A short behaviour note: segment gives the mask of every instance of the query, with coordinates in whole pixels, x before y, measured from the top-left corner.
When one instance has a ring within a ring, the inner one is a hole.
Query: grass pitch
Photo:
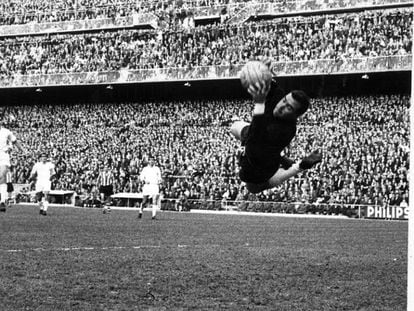
[[[100,209],[80,209],[51,207],[47,217],[39,215],[36,207],[14,206],[0,216],[0,310],[222,310],[376,310],[406,310],[407,240],[408,222],[400,222],[313,218],[290,218],[255,216],[211,215],[165,212],[158,213],[159,220],[153,222],[147,212],[140,221],[134,211],[113,211],[105,216]]]

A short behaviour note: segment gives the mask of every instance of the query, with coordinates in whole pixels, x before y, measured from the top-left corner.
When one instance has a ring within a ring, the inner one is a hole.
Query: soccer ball
[[[246,89],[251,85],[260,82],[265,82],[266,84],[270,84],[272,79],[272,74],[268,67],[263,62],[259,61],[248,61],[243,67],[239,75],[242,86]]]
[[[104,208],[103,206],[103,214],[109,214],[111,212],[111,208],[109,206],[105,206]]]

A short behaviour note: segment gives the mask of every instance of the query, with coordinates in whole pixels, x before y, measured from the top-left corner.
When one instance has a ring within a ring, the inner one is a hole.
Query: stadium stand
[[[13,25],[51,23],[55,23],[71,21],[94,20],[109,18],[118,18],[130,16],[136,14],[155,13],[160,19],[169,19],[168,25],[175,27],[174,22],[182,21],[187,15],[200,16],[213,16],[219,14],[236,16],[240,11],[247,11],[252,14],[275,12],[280,13],[315,11],[335,9],[347,9],[355,7],[380,7],[386,5],[408,4],[410,0],[365,0],[361,1],[349,0],[334,1],[288,0],[247,1],[243,0],[211,0],[203,1],[195,0],[165,1],[161,0],[157,1],[108,0],[104,1],[88,0],[53,1],[53,2],[41,0],[30,1],[26,0],[15,0],[0,3],[0,25]]]
[[[130,103],[119,104],[37,105],[8,107],[7,112],[12,117],[6,125],[17,133],[26,148],[32,151],[31,158],[26,158],[14,153],[16,178],[17,183],[26,183],[31,167],[42,149],[47,150],[56,164],[57,175],[54,184],[54,189],[75,190],[86,201],[98,198],[96,181],[100,166],[109,163],[116,177],[115,192],[141,192],[138,176],[147,156],[156,156],[166,181],[163,190],[165,198],[183,201],[193,200],[194,206],[209,208],[221,208],[223,201],[259,201],[343,204],[389,204],[398,205],[408,197],[408,116],[409,96],[330,97],[313,100],[312,108],[300,123],[297,137],[287,152],[288,156],[297,159],[317,147],[325,151],[322,165],[316,170],[304,173],[298,178],[290,180],[276,189],[254,196],[248,193],[237,177],[237,162],[235,154],[238,144],[229,134],[225,121],[238,114],[248,121],[250,114],[249,101],[201,101]],[[265,205],[256,209],[266,209]]]
[[[236,143],[228,134],[226,123],[234,114],[248,120],[250,115],[249,101],[225,100],[145,102],[100,104],[86,103],[44,105],[36,104],[5,107],[10,117],[4,125],[14,131],[33,154],[28,158],[14,153],[16,182],[25,184],[38,154],[44,149],[53,157],[57,168],[54,189],[77,191],[78,203],[87,206],[100,205],[96,181],[100,166],[110,164],[116,177],[115,192],[139,192],[141,187],[137,177],[147,156],[156,156],[166,179],[163,191],[166,209],[187,209],[191,207],[215,209],[236,205],[241,210],[296,212],[302,211],[350,214],[348,204],[399,205],[408,201],[408,115],[409,97],[405,95],[344,96],[314,98],[312,109],[301,122],[298,135],[286,154],[296,159],[318,146],[324,150],[325,157],[318,171],[306,173],[276,189],[256,195],[249,194],[237,178]],[[273,69],[275,74],[314,74],[400,70],[411,68],[413,8],[400,7],[390,8],[392,4],[408,4],[405,0],[323,1],[255,1],[197,0],[136,2],[128,0],[26,1],[14,0],[0,3],[0,87],[38,86],[141,81],[151,76],[148,70],[155,70],[160,78],[183,79],[187,77],[202,79],[222,77],[235,77],[239,67],[248,60],[265,55],[279,62]],[[217,12],[227,16],[209,24],[195,23],[200,17],[213,16]],[[136,29],[137,23],[129,20],[134,14],[150,24],[149,29]],[[366,5],[371,7],[345,13],[342,9],[357,8]],[[243,23],[232,22],[229,15],[243,19]],[[316,14],[295,14],[300,11],[312,11]],[[269,19],[255,18],[261,14],[268,14]],[[73,27],[77,21],[84,21],[79,28]],[[273,202],[302,202],[289,205]]]
[[[412,22],[412,10],[388,10],[342,15],[334,15],[303,18],[282,19],[249,23],[242,26],[223,26],[217,25],[199,26],[190,33],[182,32],[169,32],[125,30],[110,32],[38,36],[34,37],[30,36],[0,39],[0,74],[7,76],[33,74],[44,74],[107,71],[179,67],[242,64],[248,60],[264,55],[280,62],[325,59],[333,59],[339,62],[354,58],[410,54],[412,42],[411,26]]]

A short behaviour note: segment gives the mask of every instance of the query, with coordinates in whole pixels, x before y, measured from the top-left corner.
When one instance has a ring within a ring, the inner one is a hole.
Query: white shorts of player
[[[10,155],[8,153],[4,152],[0,152],[0,166],[10,166]]]
[[[143,196],[149,196],[158,195],[159,193],[159,186],[156,184],[146,184],[143,186],[143,190],[142,192]]]
[[[35,187],[35,191],[38,192],[50,191],[51,189],[51,181],[49,180],[38,180],[36,183]]]

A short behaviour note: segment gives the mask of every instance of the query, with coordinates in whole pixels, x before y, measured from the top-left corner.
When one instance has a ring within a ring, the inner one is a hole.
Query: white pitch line
[[[14,253],[34,251],[35,252],[41,252],[64,251],[91,251],[95,250],[97,251],[104,250],[108,250],[131,249],[146,249],[150,248],[159,249],[162,247],[159,245],[142,245],[138,246],[124,246],[102,247],[72,247],[52,248],[48,249],[42,248],[15,249],[0,249],[0,253]],[[179,248],[183,248],[188,246],[186,245],[178,245],[175,247]]]

